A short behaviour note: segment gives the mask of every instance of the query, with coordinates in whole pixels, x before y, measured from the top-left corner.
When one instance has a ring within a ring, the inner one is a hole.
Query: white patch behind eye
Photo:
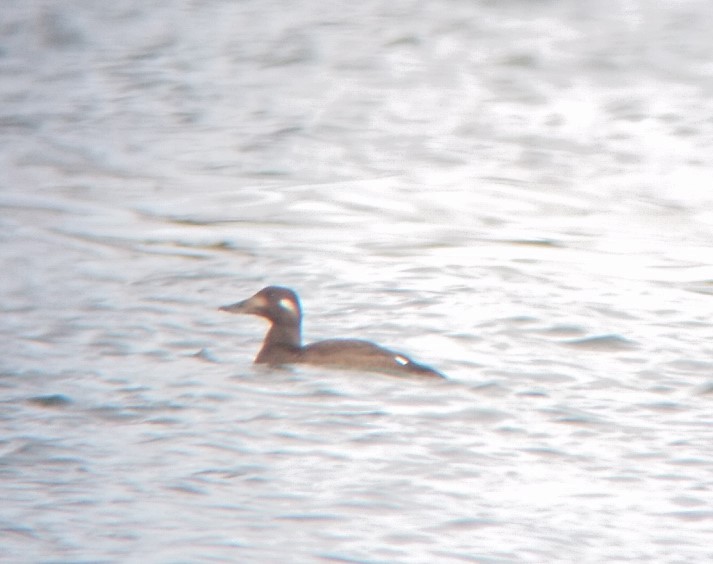
[[[294,301],[287,298],[283,298],[278,301],[280,307],[284,309],[289,311],[291,314],[296,315],[297,313],[297,307]]]
[[[394,358],[396,361],[398,363],[405,366],[405,365],[409,364],[409,360],[407,358],[400,355],[396,355]]]

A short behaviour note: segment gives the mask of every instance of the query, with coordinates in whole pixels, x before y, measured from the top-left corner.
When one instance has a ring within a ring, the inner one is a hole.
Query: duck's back
[[[330,339],[311,344],[303,347],[300,356],[300,362],[308,364],[338,368],[359,369],[397,375],[417,375],[432,377],[444,378],[444,376],[431,368],[417,363],[404,354],[381,347],[369,341],[357,339]]]

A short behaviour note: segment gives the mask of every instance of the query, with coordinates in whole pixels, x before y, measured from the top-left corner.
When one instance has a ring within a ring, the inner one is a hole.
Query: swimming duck
[[[345,369],[360,370],[405,376],[419,376],[445,378],[443,374],[427,366],[415,362],[405,354],[387,349],[367,340],[353,339],[332,339],[320,341],[304,346],[301,342],[301,332],[302,312],[299,299],[296,293],[289,288],[277,286],[267,286],[248,299],[229,305],[220,307],[221,311],[236,313],[257,315],[270,321],[270,327],[254,363],[272,366],[288,365],[298,363]]]

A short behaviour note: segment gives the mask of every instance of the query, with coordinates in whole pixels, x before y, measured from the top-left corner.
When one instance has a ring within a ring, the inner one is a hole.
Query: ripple
[[[28,399],[27,402],[41,407],[64,407],[73,403],[71,399],[64,395],[60,394],[51,394],[53,395],[40,396],[36,396]]]
[[[704,521],[713,519],[713,511],[709,510],[690,510],[688,511],[679,511],[664,513],[660,515],[665,516],[674,517],[681,520],[689,522],[693,522]]]
[[[236,205],[236,192],[213,193],[209,199],[200,194],[168,199],[163,198],[152,201],[146,201],[134,208],[147,219],[158,219],[179,225],[202,226],[251,222],[270,224],[281,224],[285,221],[276,219],[275,211],[285,208],[285,195],[278,191],[242,188],[240,192],[240,206]]]
[[[609,334],[565,341],[561,341],[561,344],[572,347],[584,350],[601,351],[608,351],[612,352],[630,350],[639,346],[635,342],[616,334]]]
[[[480,529],[484,527],[496,526],[501,524],[496,521],[489,519],[467,518],[461,518],[445,522],[441,528],[448,529],[471,530]]]
[[[303,522],[307,521],[311,522],[330,521],[342,521],[347,519],[342,515],[323,513],[295,513],[293,514],[284,514],[276,516],[275,519],[285,521],[290,521]]]

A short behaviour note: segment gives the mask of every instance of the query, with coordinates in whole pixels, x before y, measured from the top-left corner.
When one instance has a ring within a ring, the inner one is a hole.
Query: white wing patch
[[[290,312],[291,314],[296,315],[297,313],[297,307],[293,300],[286,298],[281,298],[279,302],[280,307]]]
[[[400,355],[396,355],[395,357],[394,355],[394,360],[401,365],[405,365],[409,364],[409,360],[405,357]]]

